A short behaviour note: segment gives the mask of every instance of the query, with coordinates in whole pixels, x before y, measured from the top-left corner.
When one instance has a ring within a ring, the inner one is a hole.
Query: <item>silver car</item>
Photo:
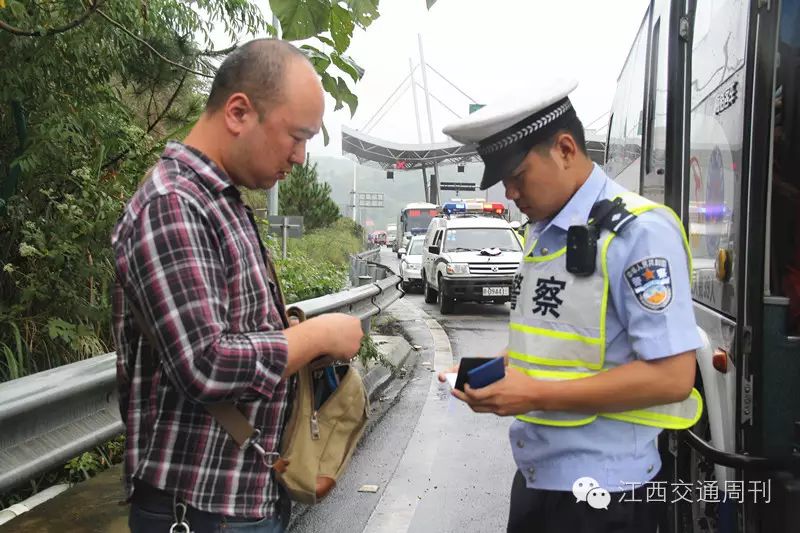
[[[408,244],[408,248],[400,248],[399,252],[401,256],[400,267],[400,275],[402,279],[402,287],[404,291],[408,291],[412,286],[422,288],[421,269],[423,246],[425,235],[413,236]]]

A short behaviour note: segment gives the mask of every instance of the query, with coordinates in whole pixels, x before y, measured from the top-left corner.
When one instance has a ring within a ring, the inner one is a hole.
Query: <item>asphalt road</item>
[[[511,481],[515,470],[506,433],[512,419],[476,414],[450,396],[447,385],[439,384],[432,369],[455,363],[463,356],[492,356],[504,347],[507,339],[508,305],[457,304],[455,313],[442,317],[435,305],[425,304],[421,294],[411,293],[393,307],[392,313],[404,326],[412,343],[422,347],[415,358],[408,358],[406,378],[394,382],[378,407],[372,423],[346,474],[329,498],[317,506],[300,510],[290,529],[294,532],[415,533],[442,532],[499,532],[505,530]],[[397,260],[391,252],[383,252],[382,262],[397,269]],[[376,493],[357,492],[364,484],[379,485]]]

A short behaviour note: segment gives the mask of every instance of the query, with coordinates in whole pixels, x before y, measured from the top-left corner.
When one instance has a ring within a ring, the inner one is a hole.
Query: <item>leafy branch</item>
[[[61,26],[47,30],[43,29],[35,30],[25,30],[17,28],[1,20],[0,21],[0,29],[14,35],[28,37],[44,37],[66,32],[80,25],[88,19],[98,9],[103,0],[91,0],[87,10],[81,15],[72,21]]]
[[[99,9],[96,9],[97,13],[113,25],[118,28],[141,44],[147,48],[159,58],[163,61],[175,67],[196,75],[207,78],[212,78],[215,76],[195,70],[169,59],[163,55],[146,41],[133,33],[123,25],[110,17],[103,11]]]

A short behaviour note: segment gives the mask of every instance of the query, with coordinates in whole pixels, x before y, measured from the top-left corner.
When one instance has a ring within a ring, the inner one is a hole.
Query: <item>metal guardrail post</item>
[[[0,384],[0,493],[21,484],[124,432],[124,427],[120,419],[116,391],[116,353],[109,353]],[[341,292],[295,303],[309,318],[331,312],[343,312],[359,318],[363,328],[370,328],[370,318],[389,306],[401,296],[399,288],[400,278],[383,267],[372,266],[372,275],[367,275],[368,268],[363,258],[355,258],[355,265],[360,273],[355,280],[365,284]],[[376,272],[386,277],[378,281],[373,281]]]

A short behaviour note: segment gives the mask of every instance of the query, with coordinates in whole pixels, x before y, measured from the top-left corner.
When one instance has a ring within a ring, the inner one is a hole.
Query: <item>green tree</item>
[[[279,206],[281,215],[304,215],[304,228],[309,231],[329,226],[335,222],[341,216],[338,206],[331,197],[331,188],[330,184],[318,181],[317,163],[311,165],[307,157],[304,165],[295,165],[290,173],[284,181],[280,182],[279,189]]]
[[[220,59],[230,50],[214,50],[211,34],[221,29],[233,42],[242,42],[264,30],[274,35],[276,30],[264,20],[255,0],[25,0],[0,0],[0,151],[0,381],[111,350],[109,289],[115,273],[108,235],[146,169],[154,163],[167,139],[183,137],[201,112],[209,82]],[[304,0],[272,3],[286,40],[317,38],[303,46],[339,107],[345,102],[353,112],[357,101],[343,77],[355,83],[364,72],[344,54],[355,27],[365,28],[377,15],[377,0],[338,1]],[[314,14],[314,24],[308,24],[305,14]],[[318,19],[327,12],[327,23]]]

